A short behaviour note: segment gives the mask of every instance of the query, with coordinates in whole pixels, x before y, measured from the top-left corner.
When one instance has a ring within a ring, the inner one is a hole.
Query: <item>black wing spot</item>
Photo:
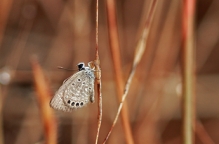
[[[78,79],[79,83],[81,80],[79,77]]]
[[[71,105],[74,106],[75,104],[75,102],[72,102]]]
[[[80,105],[83,106],[83,102],[81,102]]]
[[[75,85],[75,83],[72,83],[72,85]]]
[[[85,84],[85,82],[81,83],[84,84]]]
[[[67,103],[70,104],[71,102],[71,100],[68,100]]]
[[[79,105],[79,103],[76,103],[77,108]]]

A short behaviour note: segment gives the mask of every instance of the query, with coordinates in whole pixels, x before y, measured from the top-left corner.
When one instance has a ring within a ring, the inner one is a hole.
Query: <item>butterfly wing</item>
[[[71,111],[70,107],[69,107],[65,104],[63,100],[64,92],[67,87],[72,80],[70,79],[73,79],[77,73],[71,76],[71,77],[64,81],[64,83],[62,85],[55,94],[51,101],[50,102],[50,106],[55,109],[58,110],[67,111],[67,112]]]
[[[56,93],[54,97],[51,101],[50,105],[55,109],[65,111],[70,111],[73,109],[81,108],[82,107],[86,105],[89,101],[93,102],[94,100],[94,78],[89,76],[85,70],[83,70],[76,73],[68,79],[66,81],[59,89]]]

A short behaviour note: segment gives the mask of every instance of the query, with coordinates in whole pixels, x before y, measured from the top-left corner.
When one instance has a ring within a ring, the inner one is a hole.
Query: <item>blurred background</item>
[[[6,0],[0,0],[0,90],[1,94],[0,117],[0,135],[2,144],[38,144],[45,143],[44,131],[39,102],[36,96],[30,59],[32,56],[37,57],[49,84],[51,95],[59,88],[64,80],[74,73],[73,71],[58,70],[57,66],[76,70],[79,62],[87,63],[95,59],[95,0],[89,0]],[[129,114],[129,119],[135,143],[162,144],[181,144],[181,128],[182,124],[181,117],[181,55],[182,41],[181,32],[182,22],[181,17],[182,1],[172,0],[158,1],[151,28],[146,51],[134,77],[127,99]],[[207,137],[209,143],[219,143],[219,122],[218,118],[219,112],[219,47],[219,0],[197,0],[196,9],[196,71],[197,75],[196,82],[196,114],[198,122],[198,128],[195,134],[197,144],[207,143],[202,138]],[[117,21],[118,26],[123,78],[125,83],[131,68],[137,39],[141,31],[142,23],[146,16],[151,0],[116,1]],[[119,105],[116,94],[115,78],[109,41],[106,7],[106,1],[100,1],[99,6],[99,51],[102,73],[103,118],[100,134],[101,143],[109,130]],[[76,110],[70,113],[54,111],[57,122],[57,144],[89,144],[95,141],[97,121],[97,97],[96,103],[87,105],[85,108]],[[107,143],[118,144],[126,143],[121,120],[120,118]]]

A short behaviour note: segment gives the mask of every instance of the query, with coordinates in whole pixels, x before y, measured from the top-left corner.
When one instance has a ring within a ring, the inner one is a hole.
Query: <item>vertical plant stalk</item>
[[[119,106],[117,113],[110,130],[107,135],[103,143],[106,143],[117,121],[122,108],[125,100],[127,96],[132,80],[136,71],[136,68],[139,63],[146,48],[146,44],[148,37],[149,32],[151,25],[152,20],[154,16],[155,11],[157,3],[157,0],[152,0],[149,10],[149,11],[145,25],[140,38],[138,41],[135,52],[134,57],[134,59],[131,71],[126,84],[125,87],[124,93],[123,94],[122,99]]]
[[[102,122],[102,95],[101,91],[102,87],[101,82],[101,75],[100,62],[98,48],[99,48],[98,41],[98,30],[99,26],[98,25],[99,21],[98,23],[99,15],[98,17],[99,7],[99,0],[96,0],[96,58],[93,63],[95,68],[95,75],[97,88],[98,104],[98,120],[97,131],[95,143],[96,144],[98,143],[99,136],[101,124]]]
[[[39,103],[41,114],[42,119],[44,126],[44,131],[46,144],[56,144],[57,142],[57,134],[56,121],[52,110],[49,106],[49,104],[51,96],[48,85],[46,82],[43,72],[40,66],[36,60],[35,59],[31,59],[31,61],[33,72],[34,79],[36,91],[37,93],[37,98]]]
[[[120,53],[119,43],[118,30],[116,19],[115,1],[113,0],[107,0],[106,7],[107,5],[108,23],[108,30],[110,43],[110,47],[112,56],[114,69],[115,73],[115,77],[117,88],[117,92],[118,100],[121,101],[123,93],[124,87],[124,82],[123,78],[121,62]],[[123,127],[125,133],[126,143],[129,144],[134,144],[134,140],[133,137],[129,120],[128,109],[127,103],[128,102],[124,101],[124,105],[122,110],[121,111],[121,115]]]
[[[195,143],[194,137],[195,125],[195,70],[194,59],[195,61],[194,54],[195,47],[194,40],[194,28],[195,0],[184,0],[183,3],[183,13],[182,22],[183,46],[183,75],[183,92],[182,103],[183,103],[182,107],[183,113],[182,117],[183,121],[183,126],[182,130],[183,130],[182,134],[183,138],[183,144],[191,144]]]

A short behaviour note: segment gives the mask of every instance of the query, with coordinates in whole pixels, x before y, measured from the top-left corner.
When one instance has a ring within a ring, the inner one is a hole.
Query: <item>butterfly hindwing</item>
[[[90,100],[89,101],[90,93],[90,89],[92,89],[91,85],[94,85],[91,82],[91,80],[85,72],[87,71],[83,70],[79,72],[78,73],[80,74],[72,78],[71,82],[70,82],[64,92],[64,101],[66,104],[67,105],[72,108],[80,108],[86,105]]]
[[[76,73],[64,82],[63,84],[56,93],[54,97],[51,101],[50,105],[55,109],[65,111],[70,111],[73,109],[80,108],[84,106],[88,103],[90,102],[94,102],[94,76],[92,71],[88,68],[89,69],[82,70]]]

